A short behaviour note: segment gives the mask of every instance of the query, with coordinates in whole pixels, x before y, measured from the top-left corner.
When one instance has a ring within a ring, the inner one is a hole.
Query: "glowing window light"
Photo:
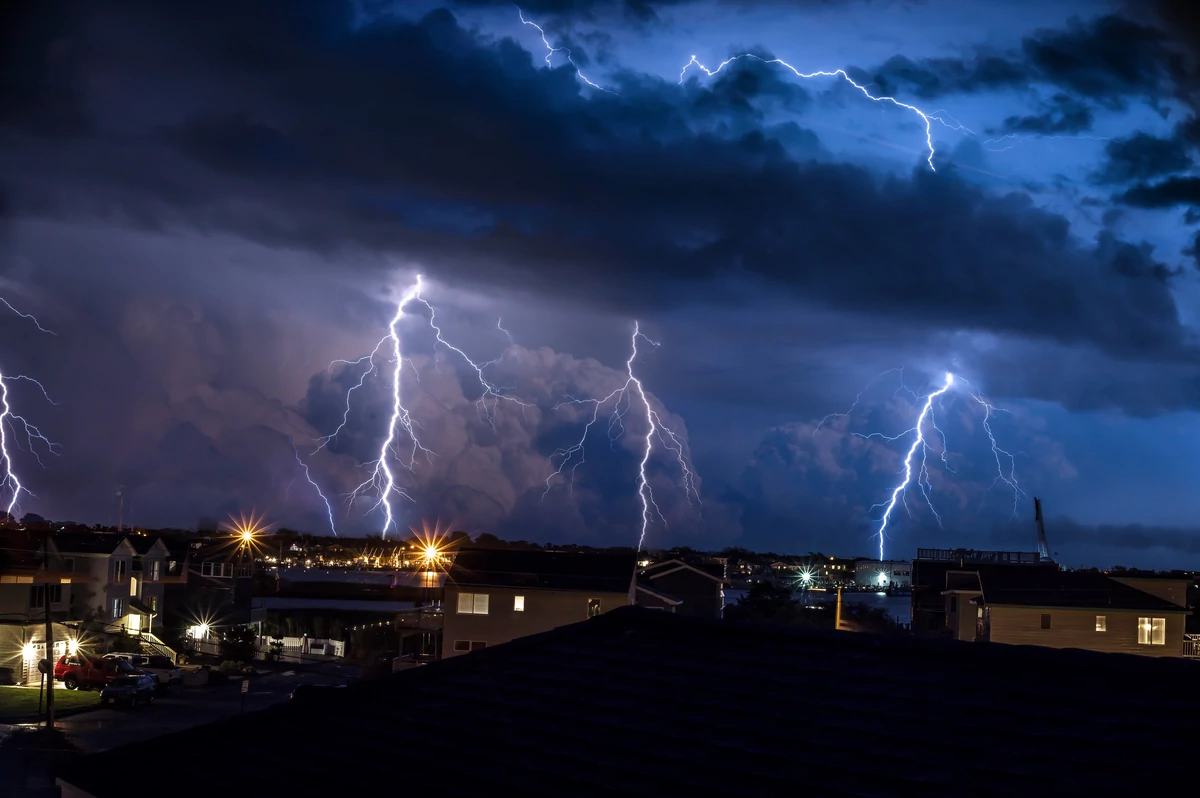
[[[29,660],[33,659],[35,655],[35,648],[33,642],[27,642],[22,647],[21,652],[24,659]]]

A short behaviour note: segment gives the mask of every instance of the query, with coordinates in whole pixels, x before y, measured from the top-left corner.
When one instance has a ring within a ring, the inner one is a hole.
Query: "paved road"
[[[241,681],[236,680],[227,685],[196,688],[174,688],[166,695],[158,697],[153,704],[134,709],[122,708],[100,709],[63,719],[57,723],[80,749],[90,753],[138,742],[239,714],[242,710]],[[336,669],[323,668],[324,673],[294,672],[261,675],[251,679],[245,702],[245,713],[253,712],[288,700],[293,689],[300,684],[345,684],[349,672],[341,675]],[[0,737],[4,736],[5,728],[0,725]]]

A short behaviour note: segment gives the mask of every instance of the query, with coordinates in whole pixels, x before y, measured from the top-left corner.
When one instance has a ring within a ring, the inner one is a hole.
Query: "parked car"
[[[114,658],[93,658],[79,653],[72,655],[62,655],[54,666],[54,679],[62,682],[67,689],[95,687],[103,688],[119,677],[134,676],[140,673],[127,661]]]
[[[103,689],[101,696],[101,705],[116,704],[127,704],[131,707],[135,707],[141,704],[149,704],[153,702],[157,685],[154,677],[146,674],[119,676]]]
[[[137,670],[153,675],[156,679],[159,686],[164,687],[181,683],[183,676],[182,670],[173,663],[168,657],[159,655],[147,655],[127,653],[112,653],[104,656],[110,658],[120,659],[130,663]]]

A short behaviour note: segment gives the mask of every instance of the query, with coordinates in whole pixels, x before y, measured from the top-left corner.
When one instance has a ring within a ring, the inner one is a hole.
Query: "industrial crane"
[[[1038,539],[1038,552],[1042,560],[1050,560],[1050,556],[1045,533],[1043,517],[1040,499],[1034,496],[1035,516]]]

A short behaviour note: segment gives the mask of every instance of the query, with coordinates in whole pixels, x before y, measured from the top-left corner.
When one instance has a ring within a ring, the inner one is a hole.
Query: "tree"
[[[502,548],[506,547],[505,541],[499,539],[496,535],[484,532],[478,535],[474,543],[480,546],[490,548]]]
[[[224,660],[230,660],[240,663],[248,663],[254,660],[256,649],[257,636],[255,628],[249,625],[233,626],[223,633],[219,642],[220,657]]]

